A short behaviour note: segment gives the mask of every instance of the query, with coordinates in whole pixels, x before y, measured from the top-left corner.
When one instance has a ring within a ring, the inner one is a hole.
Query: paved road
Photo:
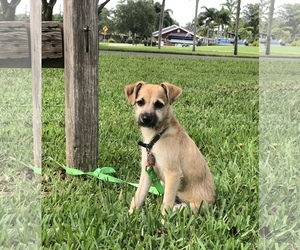
[[[240,60],[257,61],[260,59],[256,58],[249,58],[229,57],[213,56],[209,56],[189,55],[178,54],[160,53],[156,53],[138,52],[134,52],[116,51],[112,51],[100,50],[99,53],[102,54],[124,55],[130,55],[147,56],[166,57],[180,58],[184,58],[199,59],[199,58],[204,59],[217,60],[215,59],[230,60]]]

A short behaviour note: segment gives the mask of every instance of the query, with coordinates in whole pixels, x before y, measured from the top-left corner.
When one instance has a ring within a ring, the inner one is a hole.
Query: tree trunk
[[[1,5],[3,13],[3,17],[4,21],[15,21],[15,13],[17,5],[19,4],[21,0],[12,0],[9,2],[6,1],[8,0],[1,0]]]
[[[209,32],[210,26],[209,28],[210,23],[208,23],[207,28],[207,46],[209,46]]]
[[[194,23],[194,32],[193,43],[193,47],[192,51],[195,51],[196,42],[197,26],[197,22],[198,10],[198,6],[199,0],[196,0],[195,14]]]
[[[53,19],[53,10],[55,3],[56,5],[57,0],[50,0],[49,2],[46,0],[42,0],[42,21],[52,21]]]
[[[270,54],[270,46],[271,36],[272,22],[274,9],[274,5],[275,1],[273,0],[271,0],[270,5],[268,19],[267,35],[266,44],[266,49],[265,54],[268,55]]]
[[[238,0],[237,6],[236,21],[235,33],[234,44],[234,55],[237,55],[238,49],[238,32],[239,26],[240,10],[241,0]]]
[[[160,19],[159,28],[158,44],[158,49],[162,48],[161,47],[162,35],[163,24],[164,16],[165,3],[165,0],[163,0],[161,7]]]

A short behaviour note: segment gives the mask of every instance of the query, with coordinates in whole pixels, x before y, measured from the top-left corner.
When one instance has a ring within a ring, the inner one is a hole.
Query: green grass
[[[0,69],[0,163],[1,167],[0,184],[0,209],[1,213],[0,220],[0,249],[38,249],[41,242],[41,182],[39,177],[33,178],[28,170],[21,162],[28,164],[32,164],[33,153],[32,128],[32,87],[30,69]]]
[[[101,42],[99,47],[101,51],[102,50],[127,51],[158,53],[183,54],[193,55],[206,56],[219,56],[234,57],[233,52],[233,46],[196,46],[195,52],[192,51],[192,46],[188,47],[162,46],[160,51],[157,46],[155,47],[145,46],[141,44],[134,46],[130,44],[118,43],[105,43]],[[238,53],[237,57],[258,58],[259,48],[250,46],[238,46]]]
[[[299,219],[300,215],[299,196],[300,185],[299,180],[299,168],[300,136],[299,132],[300,116],[299,110],[300,104],[300,96],[299,73],[300,62],[291,60],[262,60],[260,63],[260,149],[260,183],[259,187],[260,201],[260,212],[259,216],[261,240],[260,243],[261,249],[298,249],[300,245],[300,223]]]
[[[65,164],[64,97],[63,71],[56,69],[43,69],[43,161],[44,173],[42,209],[42,241],[44,249],[257,249],[258,240],[258,62],[246,61],[241,62],[224,60],[180,59],[148,57],[144,56],[100,55],[99,87],[100,107],[100,141],[99,166],[112,166],[117,172],[116,177],[132,182],[138,182],[140,168],[139,164],[140,158],[137,142],[140,138],[139,131],[134,121],[132,108],[124,96],[124,86],[139,80],[154,83],[165,81],[178,85],[183,89],[183,94],[174,104],[174,113],[202,151],[211,169],[215,181],[217,192],[216,204],[209,209],[204,215],[192,214],[188,211],[168,214],[164,228],[161,224],[161,211],[162,198],[149,194],[142,209],[129,216],[128,211],[130,201],[135,191],[134,187],[106,182],[87,177],[65,177],[58,164]]]
[[[270,55],[268,56],[279,57],[287,57],[296,58],[300,58],[300,47],[292,46],[271,46],[270,51]],[[265,46],[261,45],[260,47],[259,45],[259,55],[261,56],[265,56]]]

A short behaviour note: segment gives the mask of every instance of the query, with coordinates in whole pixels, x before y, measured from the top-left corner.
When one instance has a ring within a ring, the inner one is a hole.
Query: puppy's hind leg
[[[146,197],[148,192],[151,185],[151,181],[145,170],[145,169],[142,168],[141,174],[138,187],[134,197],[132,199],[129,211],[130,214],[133,213],[134,209],[136,209],[140,208],[144,201]]]

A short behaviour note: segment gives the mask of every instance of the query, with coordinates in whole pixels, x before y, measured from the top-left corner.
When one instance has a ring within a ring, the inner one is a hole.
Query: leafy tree
[[[108,10],[107,8],[103,8],[101,11],[101,15],[100,13],[98,24],[99,24],[99,30],[101,33],[104,26],[108,27],[109,31],[109,33],[113,33],[115,30],[115,24],[113,20],[113,18],[111,14],[112,11]]]
[[[215,14],[215,20],[218,26],[218,37],[220,32],[220,27],[222,28],[222,32],[224,30],[225,26],[229,26],[231,23],[231,19],[230,12],[222,6],[221,10],[217,11]]]
[[[247,4],[244,9],[243,12],[244,26],[243,28],[247,28],[247,30],[252,30],[253,38],[253,39],[257,39],[259,34],[259,4],[255,3],[257,4]]]
[[[207,44],[208,46],[209,35],[210,37],[209,32],[212,27],[213,29],[213,21],[217,19],[217,14],[218,10],[215,8],[208,8],[204,6],[200,8],[204,9],[204,11],[199,13],[198,18],[199,27],[200,26],[204,26],[206,30],[207,40]]]
[[[221,6],[224,6],[227,11],[228,9],[231,19],[234,20],[235,20],[236,16],[237,4],[237,0],[226,0],[226,3],[221,4]]]
[[[270,0],[260,0],[259,7],[259,31],[265,33],[267,32],[267,27],[268,15],[270,3]]]
[[[9,0],[11,1],[5,0],[0,0],[2,13],[2,19],[5,21],[15,21],[15,13],[17,5],[19,4],[21,0]]]
[[[42,0],[42,21],[52,21],[53,19],[53,10],[55,3],[56,5],[57,0]]]
[[[284,4],[280,6],[279,7],[278,13],[277,13],[282,23],[281,25],[283,29],[284,30],[288,30],[291,32],[292,40],[298,39],[297,38],[297,34],[299,37],[300,31],[300,3],[295,3],[297,4]]]
[[[128,0],[126,4],[122,4],[117,5],[116,9],[114,12],[114,16],[117,30],[122,33],[126,33],[130,31],[133,37],[133,43],[135,43],[135,35],[139,35],[143,37],[149,37],[152,33],[154,29],[155,23],[157,17],[152,0],[138,0],[136,1],[132,0]]]
[[[98,6],[98,16],[100,16],[103,9],[105,8],[106,4],[110,2],[110,0],[106,0],[99,5]]]
[[[167,27],[173,25],[173,24],[177,24],[178,26],[178,22],[177,22],[171,17],[170,13],[173,14],[173,11],[170,9],[166,9],[165,8],[164,13],[163,27]],[[155,30],[158,30],[159,28],[160,15],[162,6],[159,2],[157,2],[154,4],[154,8],[157,15],[155,23]]]

